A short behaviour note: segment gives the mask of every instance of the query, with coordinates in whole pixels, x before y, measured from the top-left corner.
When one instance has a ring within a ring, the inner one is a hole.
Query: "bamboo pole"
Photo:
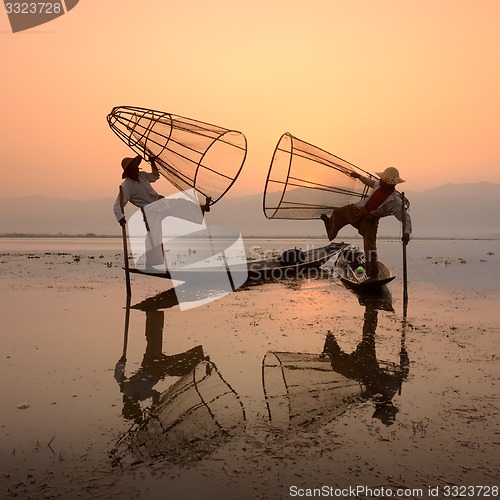
[[[407,283],[408,279],[407,274],[407,259],[406,242],[402,240],[403,256],[403,307],[402,330],[400,357],[400,369],[402,370],[404,364],[409,364],[408,357],[405,345],[406,341],[407,320],[408,298],[408,290]],[[402,196],[402,226],[403,238],[406,231],[406,208],[405,203],[406,199],[403,191]],[[399,394],[401,394],[401,388],[403,380],[403,373],[401,373],[401,384],[399,390]]]
[[[128,250],[127,239],[127,235],[126,224],[122,224],[122,229],[123,250],[124,256],[124,264],[126,280],[126,287],[127,297],[131,297],[131,287],[129,265]],[[120,205],[123,213],[124,213],[124,209],[122,189],[120,185]]]
[[[124,338],[123,345],[122,358],[125,362],[126,360],[126,355],[128,343],[129,321],[130,323],[130,313],[131,297],[127,295],[126,306],[125,318],[124,331]]]
[[[402,242],[403,250],[403,299],[404,315],[406,319],[406,312],[408,301],[407,276],[407,263],[406,242],[404,241]],[[406,218],[405,195],[403,191],[402,196],[402,224],[403,238],[406,231]]]

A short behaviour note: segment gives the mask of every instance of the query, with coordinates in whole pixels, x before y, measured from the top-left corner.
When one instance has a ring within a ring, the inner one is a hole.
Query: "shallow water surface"
[[[398,276],[381,295],[358,297],[330,278],[281,281],[248,286],[215,301],[182,312],[178,304],[189,291],[186,286],[168,290],[169,282],[156,278],[132,277],[133,296],[129,305],[125,297],[120,240],[0,240],[0,257],[2,334],[0,341],[2,357],[0,439],[1,489],[3,496],[34,498],[79,495],[125,498],[163,498],[166,488],[178,498],[236,498],[287,498],[291,487],[369,485],[424,487],[449,484],[496,485],[500,441],[498,384],[500,376],[498,352],[500,245],[498,241],[413,241],[408,248],[409,298],[407,317],[403,319],[400,242],[381,241],[380,257]],[[248,248],[277,252],[309,243],[266,240],[244,242]]]

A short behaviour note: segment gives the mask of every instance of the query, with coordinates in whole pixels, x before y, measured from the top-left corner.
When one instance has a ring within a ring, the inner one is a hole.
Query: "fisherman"
[[[412,229],[410,216],[406,210],[403,219],[403,200],[401,194],[396,191],[395,186],[400,183],[405,182],[399,175],[399,171],[393,167],[388,167],[382,172],[378,172],[379,181],[361,175],[354,171],[350,174],[354,179],[359,179],[367,186],[373,188],[372,194],[356,203],[334,209],[332,215],[322,214],[321,218],[324,222],[329,240],[333,240],[337,235],[340,229],[349,224],[358,229],[359,234],[363,236],[366,271],[369,280],[377,279],[378,271],[377,250],[376,241],[379,219],[393,214],[402,224],[404,229],[402,239],[404,246],[408,244]]]
[[[141,155],[134,158],[124,158],[121,163],[123,170],[122,177],[124,181],[120,186],[120,191],[114,205],[114,213],[119,224],[124,227],[126,223],[124,208],[128,202],[141,209],[148,233],[146,256],[146,266],[152,270],[154,265],[164,265],[163,253],[161,249],[162,239],[161,224],[163,219],[168,216],[173,216],[182,219],[201,224],[205,213],[210,211],[210,205],[211,199],[207,197],[204,205],[199,205],[182,198],[166,198],[155,191],[151,184],[159,179],[160,175],[154,156],[150,156],[151,173],[140,171],[139,166],[142,160]]]

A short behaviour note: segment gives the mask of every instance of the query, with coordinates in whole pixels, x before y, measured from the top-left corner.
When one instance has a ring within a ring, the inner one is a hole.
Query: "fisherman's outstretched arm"
[[[362,175],[354,171],[350,173],[351,178],[352,177],[360,180],[367,186],[372,187],[375,185],[376,181],[375,179],[369,177],[363,176]]]

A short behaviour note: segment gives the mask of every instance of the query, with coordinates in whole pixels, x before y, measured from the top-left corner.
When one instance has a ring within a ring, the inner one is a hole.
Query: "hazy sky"
[[[37,28],[12,34],[2,1],[0,13],[1,93],[1,169],[0,198],[38,194],[61,198],[94,199],[115,196],[121,179],[120,159],[131,152],[109,129],[105,117],[114,106],[127,105],[154,108],[242,131],[248,139],[248,154],[243,173],[232,189],[233,196],[262,192],[273,149],[282,133],[286,131],[374,173],[392,164],[400,169],[407,190],[420,190],[451,182],[500,181],[500,29],[500,0],[307,0],[200,0],[176,2],[165,0],[82,0],[70,13]],[[167,191],[167,180],[161,180],[160,191]]]

